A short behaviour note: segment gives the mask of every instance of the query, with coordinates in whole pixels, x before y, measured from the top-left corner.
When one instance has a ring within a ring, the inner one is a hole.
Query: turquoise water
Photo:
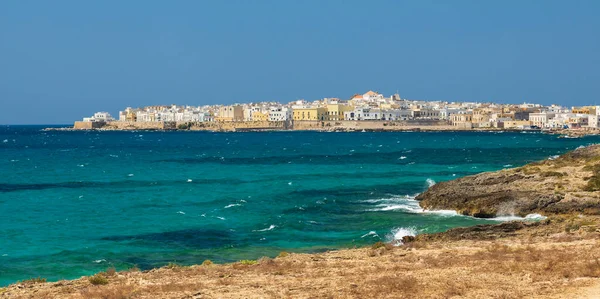
[[[452,227],[494,222],[446,213],[422,212],[412,198],[430,184],[472,174],[515,166],[557,155],[582,145],[599,142],[600,138],[561,139],[551,135],[514,133],[328,133],[306,132],[220,133],[202,132],[43,132],[40,127],[0,127],[0,285],[39,276],[53,280],[74,278],[104,270],[112,264],[120,270],[135,265],[143,269],[162,266],[167,263],[196,264],[206,259],[223,262],[277,255],[281,251],[312,252],[366,245],[381,240],[392,241],[406,232],[426,233],[442,231]]]

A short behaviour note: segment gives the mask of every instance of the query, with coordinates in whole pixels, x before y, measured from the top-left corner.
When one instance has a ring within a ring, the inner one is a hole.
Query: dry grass
[[[113,266],[109,267],[104,273],[105,276],[107,277],[111,277],[115,276],[117,272],[115,267]]]
[[[21,284],[28,285],[43,283],[45,283],[47,281],[46,278],[36,277],[38,278],[33,278],[20,282]]]
[[[127,299],[132,298],[136,293],[135,287],[131,285],[116,285],[109,288],[105,287],[96,287],[88,288],[84,290],[80,293],[83,298],[91,298],[114,299]]]

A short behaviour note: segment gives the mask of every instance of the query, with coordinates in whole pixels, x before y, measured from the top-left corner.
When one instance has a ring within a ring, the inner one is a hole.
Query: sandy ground
[[[418,240],[398,247],[381,244],[373,247],[343,250],[314,254],[282,254],[278,257],[220,265],[200,265],[185,267],[174,265],[148,271],[108,272],[103,274],[105,285],[93,285],[87,276],[77,280],[46,283],[21,282],[0,290],[0,298],[363,298],[367,297],[378,298],[600,298],[600,231],[597,218],[573,216],[572,222],[561,219],[550,221],[546,224],[510,232],[507,237],[489,240],[491,235],[468,235],[468,239],[450,234],[429,240]]]

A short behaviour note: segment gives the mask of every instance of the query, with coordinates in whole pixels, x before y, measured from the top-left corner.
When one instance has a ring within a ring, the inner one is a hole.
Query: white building
[[[83,119],[84,122],[106,122],[115,121],[115,119],[107,112],[96,112],[92,117],[88,117],[84,118]]]
[[[378,108],[364,107],[358,107],[353,110],[344,112],[344,120],[387,120],[389,121],[406,120],[413,118],[413,111],[409,110],[395,109],[391,109],[383,110]]]
[[[532,126],[536,126],[541,128],[545,128],[549,127],[549,122],[550,120],[555,118],[556,113],[546,112],[543,112],[539,113],[530,113],[529,115],[529,119],[527,119],[531,122]]]
[[[292,111],[290,108],[284,107],[271,107],[268,114],[269,120],[269,121],[273,122],[284,121],[288,121],[292,119]]]
[[[588,118],[588,127],[593,128],[600,128],[600,117],[597,112],[597,114],[595,115],[589,115]]]

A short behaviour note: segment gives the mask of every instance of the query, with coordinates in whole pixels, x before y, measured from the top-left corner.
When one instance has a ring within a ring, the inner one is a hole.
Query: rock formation
[[[464,215],[486,218],[509,215],[523,216],[534,213],[539,213],[545,215],[578,213],[576,214],[600,215],[600,144],[574,150],[559,157],[529,164],[522,167],[478,174],[451,181],[438,183],[417,197],[422,208],[431,210],[448,209],[455,210]]]

